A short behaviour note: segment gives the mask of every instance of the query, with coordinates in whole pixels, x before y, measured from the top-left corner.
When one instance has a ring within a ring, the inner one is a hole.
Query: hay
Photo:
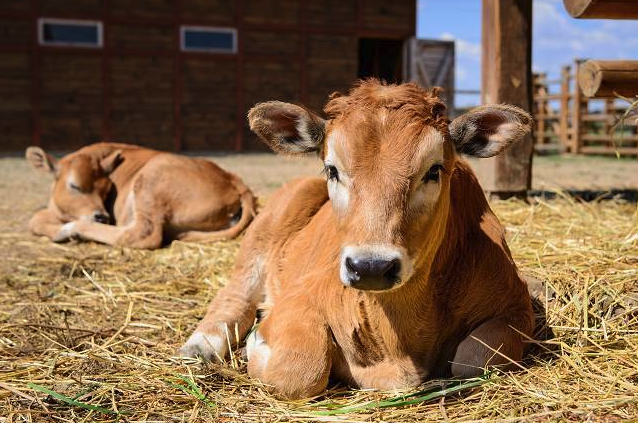
[[[564,199],[527,205],[516,201],[494,202],[494,208],[508,230],[512,252],[523,273],[547,282],[546,314],[540,311],[555,338],[532,342],[525,370],[513,374],[496,372],[457,388],[451,383],[432,382],[412,391],[384,393],[334,388],[314,402],[286,402],[273,399],[260,385],[246,376],[246,366],[238,352],[224,367],[176,360],[172,356],[194,327],[217,290],[228,282],[238,242],[198,245],[175,243],[172,247],[155,252],[115,249],[93,244],[57,245],[16,232],[0,235],[0,251],[7,251],[0,273],[0,421],[174,421],[297,420],[389,421],[502,419],[507,420],[618,420],[636,418],[638,409],[638,216],[635,205],[618,202],[578,203]],[[345,414],[321,415],[344,406],[355,407]],[[411,404],[402,401],[432,399]],[[442,388],[453,392],[441,397]],[[545,333],[541,323],[537,331]]]

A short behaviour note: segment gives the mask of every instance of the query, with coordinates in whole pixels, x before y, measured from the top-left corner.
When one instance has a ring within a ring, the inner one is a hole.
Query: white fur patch
[[[225,356],[228,350],[228,345],[227,340],[221,338],[220,336],[207,334],[197,331],[195,331],[180,350],[180,354],[183,356],[190,357],[200,356],[207,360],[222,360]]]
[[[327,184],[329,196],[333,205],[335,212],[342,214],[346,212],[348,208],[350,197],[349,191],[350,185],[350,180],[344,168],[344,164],[335,152],[335,144],[341,136],[340,131],[333,131],[326,143],[327,149],[325,161],[325,164],[335,166],[339,172],[339,180],[328,180]]]
[[[60,229],[53,239],[54,242],[66,241],[76,234],[76,222],[69,222],[63,225],[62,225]]]
[[[349,287],[348,273],[345,262],[347,257],[351,258],[389,261],[397,259],[401,262],[401,269],[398,276],[401,281],[392,288],[394,289],[401,285],[411,277],[413,272],[413,263],[404,248],[389,245],[373,244],[374,245],[352,246],[347,246],[342,249],[340,263],[340,277],[343,284]]]
[[[409,204],[410,209],[414,211],[425,208],[425,211],[430,211],[437,202],[440,191],[440,183],[433,181],[424,182],[422,179],[431,167],[433,165],[438,163],[442,164],[444,161],[444,138],[440,132],[432,129],[424,137],[416,154],[418,161],[417,161],[419,168],[415,169],[415,172],[420,175],[410,199]]]
[[[255,329],[249,336],[246,341],[246,353],[248,361],[252,361],[261,369],[265,368],[270,358],[271,352],[270,348],[259,333],[259,329]]]

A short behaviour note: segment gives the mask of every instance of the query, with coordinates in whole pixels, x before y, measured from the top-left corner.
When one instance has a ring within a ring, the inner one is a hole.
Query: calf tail
[[[243,232],[248,226],[256,215],[256,204],[257,200],[250,189],[246,186],[240,178],[233,174],[231,174],[232,179],[231,183],[238,192],[240,196],[241,211],[241,215],[237,223],[229,228],[217,231],[210,232],[200,231],[189,231],[179,234],[176,238],[181,241],[190,242],[209,242],[225,240],[229,240],[235,238]]]

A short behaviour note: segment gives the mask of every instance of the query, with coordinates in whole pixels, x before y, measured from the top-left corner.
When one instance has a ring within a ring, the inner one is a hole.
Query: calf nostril
[[[399,274],[401,270],[401,263],[399,259],[396,258],[390,261],[389,261],[383,274],[385,278],[391,281],[394,281],[398,279]]]

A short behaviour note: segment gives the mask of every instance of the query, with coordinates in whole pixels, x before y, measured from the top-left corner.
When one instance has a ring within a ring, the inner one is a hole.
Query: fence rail
[[[598,99],[591,99],[583,95],[575,79],[582,60],[576,60],[573,66],[564,66],[558,79],[549,79],[546,73],[535,73],[533,80],[533,115],[535,123],[534,134],[535,149],[537,153],[571,153],[576,154],[638,156],[638,119],[629,119],[620,123],[620,118],[629,106],[626,102],[614,98]],[[480,94],[479,90],[456,90],[454,94]]]

